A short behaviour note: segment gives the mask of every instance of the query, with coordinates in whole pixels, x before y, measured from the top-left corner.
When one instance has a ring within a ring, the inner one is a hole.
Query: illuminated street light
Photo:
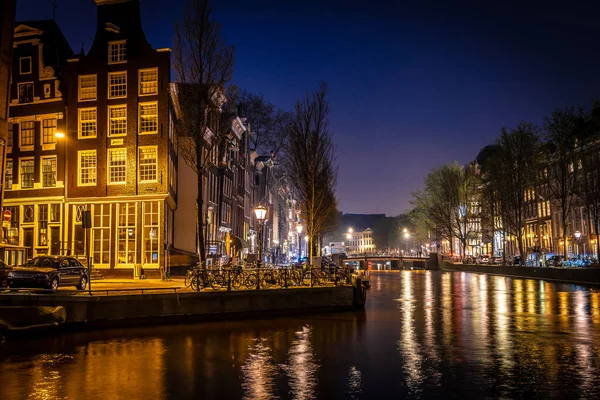
[[[61,139],[65,137],[65,134],[62,132],[59,131],[55,132],[54,136],[59,139]]]
[[[300,234],[302,232],[303,228],[304,227],[300,224],[299,223],[296,227],[298,234]]]
[[[262,240],[263,236],[262,229],[265,219],[267,211],[266,207],[261,204],[255,208],[255,215],[257,219],[259,226],[259,231],[258,236],[259,234],[258,246],[259,254],[258,267],[260,268],[262,261]]]

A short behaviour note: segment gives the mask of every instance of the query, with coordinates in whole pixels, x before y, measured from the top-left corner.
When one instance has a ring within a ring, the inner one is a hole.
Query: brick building
[[[66,233],[63,228],[65,219],[65,189],[64,148],[61,143],[57,143],[56,132],[65,130],[66,100],[65,70],[68,58],[73,55],[70,47],[54,20],[18,22],[14,31],[14,45],[9,109],[7,152],[4,181],[4,209],[11,212],[10,227],[3,228],[5,241],[9,244],[26,246],[28,257],[38,254],[58,254]]]
[[[85,238],[81,217],[84,209],[92,212],[91,253],[94,266],[130,274],[136,264],[140,264],[147,275],[166,265],[166,250],[173,239],[173,213],[176,203],[176,154],[170,120],[170,49],[153,49],[146,40],[141,24],[139,0],[97,0],[97,28],[93,44],[88,53],[68,60],[68,87],[69,109],[67,117],[68,131],[64,142],[68,172],[66,177],[67,197],[65,247],[76,253],[84,252]]]

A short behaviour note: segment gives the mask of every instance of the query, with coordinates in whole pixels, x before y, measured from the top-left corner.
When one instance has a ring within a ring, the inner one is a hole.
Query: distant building
[[[347,254],[360,254],[373,253],[377,250],[373,240],[374,232],[372,228],[367,228],[363,230],[352,230],[352,232],[347,233],[347,244],[348,242],[347,250]]]

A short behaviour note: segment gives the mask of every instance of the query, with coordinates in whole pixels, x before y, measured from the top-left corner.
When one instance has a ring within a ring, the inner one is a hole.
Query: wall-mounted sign
[[[120,139],[111,139],[111,143],[110,141],[111,146],[122,146],[124,144],[124,140],[122,138]]]

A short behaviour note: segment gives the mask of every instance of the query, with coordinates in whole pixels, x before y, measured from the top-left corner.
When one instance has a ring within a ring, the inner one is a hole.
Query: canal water
[[[575,285],[463,273],[448,273],[424,271],[402,271],[397,273],[380,273],[371,275],[372,285],[365,311],[213,323],[137,328],[88,332],[26,341],[8,341],[0,344],[0,399],[226,399],[449,398],[600,398],[600,293],[596,290]]]

